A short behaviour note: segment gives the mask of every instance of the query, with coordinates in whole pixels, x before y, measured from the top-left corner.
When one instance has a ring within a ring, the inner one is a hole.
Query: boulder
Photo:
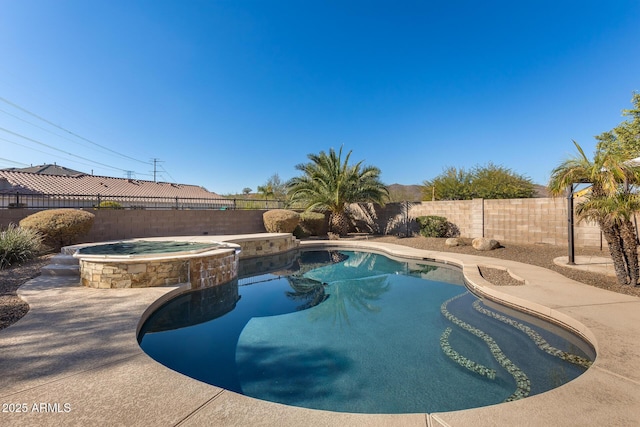
[[[445,240],[445,246],[451,247],[460,246],[465,246],[465,242],[462,239],[458,238],[449,238]]]
[[[487,251],[496,249],[500,247],[500,243],[496,240],[482,237],[477,238],[473,239],[472,244],[473,248],[480,251]]]

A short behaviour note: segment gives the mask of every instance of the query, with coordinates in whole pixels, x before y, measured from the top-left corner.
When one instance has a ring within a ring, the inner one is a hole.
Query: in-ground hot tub
[[[230,243],[211,241],[196,241],[153,240],[128,240],[92,245],[82,245],[64,248],[68,251],[72,249],[74,257],[79,259],[81,280],[84,286],[99,288],[129,288],[167,286],[190,283],[192,288],[205,288],[225,283],[237,277],[240,246]]]

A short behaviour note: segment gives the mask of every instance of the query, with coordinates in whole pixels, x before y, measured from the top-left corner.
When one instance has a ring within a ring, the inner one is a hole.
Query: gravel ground
[[[566,248],[544,245],[505,244],[501,248],[485,252],[479,252],[471,246],[447,247],[444,243],[445,239],[417,237],[401,238],[393,236],[369,237],[369,240],[392,243],[422,249],[446,252],[469,254],[513,260],[539,266],[558,272],[569,278],[583,283],[612,291],[640,297],[640,286],[631,287],[618,285],[614,277],[572,269],[559,266],[553,263],[554,258],[567,255]],[[47,264],[52,255],[45,255],[21,265],[13,266],[8,269],[0,270],[0,329],[4,329],[24,316],[29,310],[29,305],[17,296],[16,290],[24,283],[40,274],[40,269]],[[481,267],[480,271],[484,278],[496,285],[522,285],[522,282],[513,278],[505,271],[493,268]],[[575,255],[584,255],[609,256],[606,250],[576,248]]]
[[[418,237],[399,238],[394,236],[382,236],[369,239],[422,249],[446,252],[485,256],[517,261],[547,268],[579,282],[616,292],[640,297],[640,286],[622,286],[617,283],[615,277],[559,266],[553,263],[554,258],[567,255],[567,248],[559,247],[543,244],[509,244],[505,243],[503,247],[490,251],[481,252],[476,250],[471,246],[447,247],[444,243],[446,239]],[[515,282],[507,283],[509,275],[502,272],[485,270],[481,272],[486,279],[497,285],[504,284],[519,284]],[[575,248],[575,255],[591,255],[609,257],[608,250],[601,251],[597,248],[591,249]]]
[[[21,318],[28,312],[29,308],[28,304],[17,296],[16,292],[19,287],[24,283],[40,274],[40,269],[49,263],[49,259],[54,255],[45,255],[20,265],[14,265],[7,269],[0,270],[0,330],[9,326]]]

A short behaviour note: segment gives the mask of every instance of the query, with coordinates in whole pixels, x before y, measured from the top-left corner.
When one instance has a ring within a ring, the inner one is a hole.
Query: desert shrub
[[[310,234],[303,229],[300,224],[294,229],[293,234],[297,239],[301,239],[306,238],[310,236]]]
[[[296,212],[282,209],[267,210],[263,215],[263,220],[265,228],[267,232],[276,233],[293,233],[300,222],[300,215]]]
[[[300,226],[303,231],[308,235],[318,236],[326,233],[328,225],[326,216],[322,213],[315,212],[309,211],[311,212],[305,212],[300,215]]]
[[[445,217],[437,216],[420,216],[416,218],[416,220],[420,227],[420,234],[425,237],[451,237],[451,231],[454,226],[450,223],[449,223]]]
[[[101,201],[96,207],[96,208],[101,209],[124,209],[124,208],[119,202],[111,201]]]
[[[20,221],[20,227],[33,230],[43,235],[43,243],[55,250],[59,250],[63,246],[77,243],[79,238],[89,232],[93,224],[95,217],[92,213],[75,209],[53,209],[41,211],[26,217]]]
[[[40,253],[42,246],[42,236],[36,231],[19,227],[14,224],[9,224],[6,230],[0,232],[0,269],[4,269],[15,263],[19,264],[35,257]]]

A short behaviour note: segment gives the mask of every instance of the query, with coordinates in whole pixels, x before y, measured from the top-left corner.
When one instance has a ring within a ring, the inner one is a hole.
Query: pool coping
[[[361,248],[400,257],[444,261],[461,267],[469,283],[475,290],[557,319],[575,329],[591,342],[598,354],[593,366],[578,378],[554,390],[522,400],[479,408],[443,413],[385,415],[340,413],[292,407],[258,400],[202,383],[170,370],[151,359],[139,347],[136,338],[142,319],[156,307],[187,287],[124,289],[95,289],[79,287],[78,278],[39,276],[21,287],[17,293],[31,305],[29,313],[17,323],[0,332],[0,404],[13,406],[13,412],[0,412],[0,424],[5,425],[186,425],[267,425],[290,426],[312,425],[387,426],[451,426],[542,425],[569,426],[589,424],[636,425],[640,412],[640,298],[615,293],[575,282],[553,271],[522,263],[479,256],[420,250],[403,246],[364,240],[350,241],[344,240],[330,241],[310,240],[301,242],[301,248]],[[477,264],[507,269],[511,274],[526,280],[526,286],[498,287],[486,282],[478,273]],[[201,236],[231,242],[252,236]],[[26,411],[15,413],[16,404]]]

